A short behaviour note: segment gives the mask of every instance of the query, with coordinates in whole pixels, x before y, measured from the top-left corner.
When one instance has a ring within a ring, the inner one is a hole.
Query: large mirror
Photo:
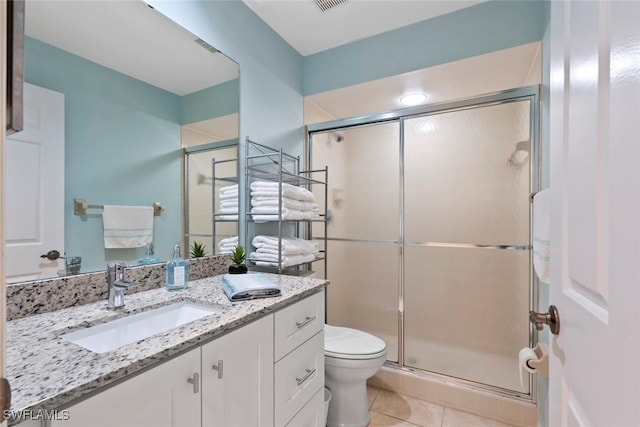
[[[55,250],[69,258],[82,257],[81,272],[104,270],[108,261],[123,260],[132,265],[145,256],[145,247],[106,249],[101,206],[109,205],[159,206],[153,220],[153,240],[156,255],[162,260],[170,258],[173,245],[184,241],[183,194],[183,147],[220,142],[225,147],[237,139],[239,103],[238,64],[141,1],[65,1],[25,0],[25,131],[11,137],[7,144],[5,167],[6,193],[7,279],[9,283],[57,276],[66,271],[65,259],[52,260],[42,256]],[[183,248],[183,256],[187,256],[188,248]]]

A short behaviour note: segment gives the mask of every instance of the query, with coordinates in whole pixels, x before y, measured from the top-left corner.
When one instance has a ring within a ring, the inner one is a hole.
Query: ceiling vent
[[[328,10],[340,5],[346,3],[347,0],[314,0],[315,4],[319,7],[322,12],[324,12],[328,11]]]
[[[218,52],[218,50],[203,40],[199,38],[196,38],[194,41],[199,45],[204,48],[210,52],[214,54]]]

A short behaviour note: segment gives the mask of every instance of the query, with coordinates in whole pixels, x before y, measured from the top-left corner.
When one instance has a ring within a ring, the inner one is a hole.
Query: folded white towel
[[[251,196],[279,196],[279,182],[262,181],[256,181],[250,184]],[[282,196],[288,197],[297,200],[312,202],[316,201],[313,193],[306,189],[282,182]]]
[[[215,217],[220,220],[231,221],[237,221],[238,219],[238,215],[230,215],[226,214],[228,215],[220,215]]]
[[[533,199],[533,259],[534,269],[540,281],[549,284],[550,282],[550,266],[549,264],[550,258],[550,197],[549,190],[545,189],[537,193]]]
[[[228,193],[233,193],[237,194],[238,192],[238,184],[235,184],[233,185],[221,187],[219,190],[219,193],[220,195]]]
[[[257,265],[262,266],[278,266],[278,255],[274,255],[262,253],[253,252],[249,255],[249,259]],[[308,254],[306,255],[300,255],[282,256],[280,265],[282,268],[306,263],[311,262],[316,258],[313,254]]]
[[[224,238],[219,241],[219,245],[230,244],[239,242],[238,241],[238,236],[233,236],[225,238]]]
[[[317,242],[293,237],[283,237],[279,245],[278,237],[274,236],[258,235],[252,239],[252,245],[259,251],[263,249],[268,249],[274,251],[277,255],[278,248],[280,247],[283,254],[305,254],[316,253],[318,250],[318,246]]]
[[[238,207],[230,207],[228,208],[220,208],[217,213],[222,214],[237,214],[238,212]]]
[[[114,248],[130,248],[145,247],[147,243],[152,243],[153,239],[153,225],[154,209],[150,206],[126,206],[104,205],[102,214],[104,227],[104,246],[109,249]]]
[[[255,221],[277,221],[279,218],[280,209],[276,206],[262,206],[260,207],[252,207],[251,212],[252,216]],[[282,220],[307,220],[315,218],[318,215],[311,211],[303,211],[292,209],[282,208]]]
[[[237,192],[235,193],[228,193],[220,194],[219,197],[220,200],[237,200],[239,196]]]
[[[236,208],[236,211],[239,206],[238,200],[236,199],[231,199],[229,200],[222,200],[220,203],[220,208]]]
[[[317,205],[313,203],[301,201],[293,199],[286,197],[282,197],[282,206],[285,208],[303,211],[313,211]],[[251,197],[251,205],[254,207],[259,207],[278,206],[278,197]]]

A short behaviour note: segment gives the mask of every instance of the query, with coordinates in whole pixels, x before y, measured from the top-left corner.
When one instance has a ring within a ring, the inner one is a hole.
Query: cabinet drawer
[[[301,410],[294,417],[285,427],[322,427],[324,422],[324,388],[321,388]]]
[[[318,390],[322,390],[324,385],[324,332],[320,331],[308,341],[289,354],[275,365],[275,426],[283,426],[315,395]]]
[[[322,291],[275,313],[275,329],[274,342],[275,360],[277,361],[324,328],[324,291]]]

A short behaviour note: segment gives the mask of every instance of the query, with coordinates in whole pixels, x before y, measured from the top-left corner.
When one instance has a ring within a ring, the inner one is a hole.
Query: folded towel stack
[[[282,213],[282,220],[307,220],[317,218],[319,209],[315,201],[315,197],[313,193],[306,189],[282,182],[282,190],[280,194],[280,186],[278,182],[260,181],[256,181],[251,184],[251,203],[252,207],[251,212],[254,221],[259,222],[276,221],[280,219],[278,214]],[[280,203],[280,196],[281,194],[281,206]]]
[[[269,279],[267,276],[260,274],[244,274],[234,275],[226,274],[222,276],[222,286],[225,293],[231,301],[238,301],[259,298],[278,296],[281,294],[280,287]]]
[[[318,246],[316,242],[290,237],[282,238],[280,245],[277,237],[258,235],[252,240],[252,244],[257,250],[249,254],[249,259],[259,266],[278,266],[278,258],[280,257],[281,264],[279,265],[283,268],[310,262],[315,259],[319,251]]]
[[[238,220],[239,199],[238,184],[222,187],[219,190],[220,208],[217,213],[221,215],[217,219],[230,220]]]
[[[238,236],[233,236],[231,237],[222,239],[218,243],[218,255],[225,255],[232,254],[238,244]]]

